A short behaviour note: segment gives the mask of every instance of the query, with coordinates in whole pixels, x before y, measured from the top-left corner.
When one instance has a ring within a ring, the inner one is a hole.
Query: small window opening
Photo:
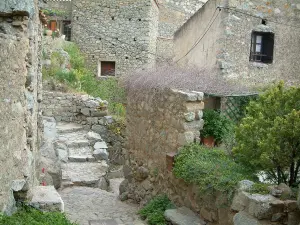
[[[126,56],[125,59],[128,59],[128,56]]]
[[[129,22],[130,21],[133,19],[129,18]]]
[[[92,58],[94,59],[95,57],[93,54]]]
[[[113,61],[101,61],[101,76],[115,76],[115,62]]]
[[[132,40],[137,41],[137,39],[135,38]]]
[[[79,17],[77,15],[76,20],[79,20]]]
[[[118,40],[118,38],[115,39]]]
[[[260,62],[269,64],[273,62],[274,42],[274,35],[273,33],[259,32],[252,32],[251,45],[250,61]]]
[[[138,19],[138,21],[141,21],[141,19]]]
[[[263,25],[267,25],[267,21],[263,19],[262,22]]]
[[[102,39],[100,36],[99,40],[103,40]]]
[[[113,16],[110,18],[113,20],[116,18]]]

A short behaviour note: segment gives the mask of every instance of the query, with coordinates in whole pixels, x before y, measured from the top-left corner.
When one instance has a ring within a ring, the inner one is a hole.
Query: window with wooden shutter
[[[115,76],[115,62],[113,61],[101,61],[101,76]]]
[[[251,42],[251,46],[250,61],[260,62],[265,63],[271,63],[273,62],[274,42],[274,34],[272,33],[258,32],[252,32]]]

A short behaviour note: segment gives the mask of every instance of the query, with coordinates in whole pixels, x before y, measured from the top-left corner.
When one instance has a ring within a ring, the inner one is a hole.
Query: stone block
[[[30,204],[34,207],[43,211],[48,211],[52,212],[55,211],[64,212],[64,204],[62,199],[58,193],[55,189],[54,186],[38,186],[34,188],[33,188],[32,192],[33,196],[31,202],[30,200]]]
[[[181,207],[183,208],[174,209],[170,209],[165,211],[164,213],[165,219],[175,225],[205,225],[206,223],[202,220],[193,212],[189,209],[185,207]]]
[[[198,120],[190,122],[183,123],[183,126],[186,131],[197,131],[195,130],[199,131],[203,129],[204,124],[204,120],[200,119],[202,120]]]
[[[182,146],[183,146],[190,143],[194,142],[195,137],[193,132],[189,131],[182,134],[179,134],[178,139],[179,144]]]
[[[238,190],[241,191],[246,191],[246,192],[251,190],[251,189],[254,184],[255,183],[249,180],[243,180],[239,182],[238,185]]]
[[[251,216],[245,212],[242,211],[238,213],[234,216],[233,220],[234,224],[235,225],[263,225],[258,221],[260,220],[258,220],[252,216]]]
[[[189,113],[185,113],[184,116],[184,117],[187,122],[191,122],[195,120],[195,116],[196,116],[194,112],[187,112]]]
[[[97,149],[93,151],[93,155],[96,159],[97,160],[108,160],[108,153],[106,149]]]
[[[108,148],[106,142],[102,141],[103,142],[96,142],[94,146],[94,149],[107,149]]]
[[[249,196],[249,206],[248,213],[253,216],[260,220],[265,219],[271,219],[273,212],[273,208],[271,204],[273,202],[278,201],[276,198],[270,195],[266,195],[254,194]]]
[[[13,180],[11,185],[11,189],[16,192],[23,190],[26,184],[26,180],[24,179],[20,179],[18,180]]]
[[[181,97],[183,97],[184,100],[189,102],[193,102],[198,100],[198,94],[194,93],[181,91],[177,91],[177,93],[179,93]]]
[[[237,193],[234,197],[232,202],[231,209],[235,211],[241,211],[245,210],[249,203],[249,196],[250,194],[243,191],[241,191]]]
[[[193,91],[191,92],[197,95],[197,99],[198,101],[202,101],[204,98],[204,93],[203,92],[199,92]]]
[[[89,108],[82,108],[81,111],[82,114],[86,116],[91,116],[91,113]]]
[[[101,136],[97,133],[91,131],[87,133],[86,138],[91,141],[102,141],[102,140]]]

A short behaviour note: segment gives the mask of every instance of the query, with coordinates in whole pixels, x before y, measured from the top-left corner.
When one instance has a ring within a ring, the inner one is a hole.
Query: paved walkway
[[[63,160],[62,167],[62,188],[59,192],[63,200],[66,214],[71,221],[79,223],[81,225],[144,225],[145,223],[139,219],[137,213],[138,209],[136,205],[130,205],[120,201],[118,198],[119,192],[119,186],[123,179],[110,179],[110,192],[97,188],[102,177],[106,174],[108,167],[105,160],[100,160],[94,157],[93,153],[93,149],[98,147],[106,152],[107,145],[98,134],[91,132],[84,131],[81,125],[69,123],[59,123],[56,127],[58,136],[56,144],[59,157]]]
[[[137,211],[138,209],[136,205],[130,205],[126,203],[122,202],[118,199],[118,189],[120,182],[121,184],[122,179],[111,179],[111,185],[112,191],[108,192],[100,189],[87,187],[71,187],[63,189],[60,193],[65,205],[65,211],[69,219],[74,222],[77,222],[81,225],[144,225],[145,223],[138,218]]]

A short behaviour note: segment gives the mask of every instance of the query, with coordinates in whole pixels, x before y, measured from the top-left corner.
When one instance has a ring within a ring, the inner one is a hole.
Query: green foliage
[[[204,125],[203,130],[201,134],[205,137],[213,136],[217,142],[221,142],[230,130],[233,125],[233,122],[225,116],[223,115],[219,112],[215,110],[204,110],[203,118],[204,122]]]
[[[224,150],[215,148],[213,149],[209,148],[196,144],[192,144],[182,148],[179,153],[176,157],[173,171],[175,176],[183,179],[187,182],[196,184],[199,186],[200,192],[209,192],[218,191],[225,192],[231,194],[234,192],[236,184],[240,181],[246,179],[256,179],[256,177],[249,171],[244,167],[238,164],[229,156],[228,156]]]
[[[84,69],[85,67],[85,62],[83,54],[80,51],[78,47],[78,46],[73,43],[69,43],[64,46],[64,50],[69,54],[70,58],[70,62],[71,64],[73,69]],[[87,72],[86,69],[85,72]]]
[[[123,103],[125,99],[125,93],[124,89],[120,87],[118,79],[113,77],[99,80],[94,76],[93,72],[88,69],[85,65],[84,57],[77,46],[73,43],[69,43],[64,46],[64,50],[69,53],[70,59],[70,71],[62,71],[61,66],[64,62],[64,57],[57,52],[54,52],[51,56],[51,68],[43,68],[42,74],[44,78],[53,78],[58,81],[67,85],[70,89],[79,91],[80,92],[84,92],[92,96],[100,98],[109,102],[108,109],[110,112],[114,114],[117,118],[121,118],[125,117],[126,111]],[[124,123],[118,123],[119,127],[116,127],[116,131],[122,129]]]
[[[175,207],[166,195],[159,195],[151,200],[146,206],[139,211],[139,214],[143,220],[147,219],[148,224],[151,225],[165,225],[167,224],[165,219],[164,216],[164,212],[165,210],[175,208]]]
[[[263,183],[255,183],[251,188],[251,190],[249,192],[253,194],[260,194],[264,195],[269,194],[270,190],[269,192],[268,187],[270,185]]]
[[[45,15],[50,16],[62,16],[66,14],[66,12],[64,11],[52,9],[43,9],[42,11]]]
[[[75,223],[71,223],[66,217],[65,214],[64,214],[57,212],[42,212],[27,206],[23,206],[23,207],[19,209],[16,213],[11,216],[0,215],[0,224],[3,225],[56,225],[76,225]]]
[[[269,89],[259,97],[257,101],[251,101],[247,109],[247,116],[242,121],[236,132],[236,138],[237,144],[234,150],[236,158],[245,165],[257,172],[264,171],[267,173],[270,180],[279,183],[283,182],[291,186],[298,184],[297,176],[299,172],[300,164],[300,94],[300,88],[293,87],[286,89],[283,83],[279,84]]]

